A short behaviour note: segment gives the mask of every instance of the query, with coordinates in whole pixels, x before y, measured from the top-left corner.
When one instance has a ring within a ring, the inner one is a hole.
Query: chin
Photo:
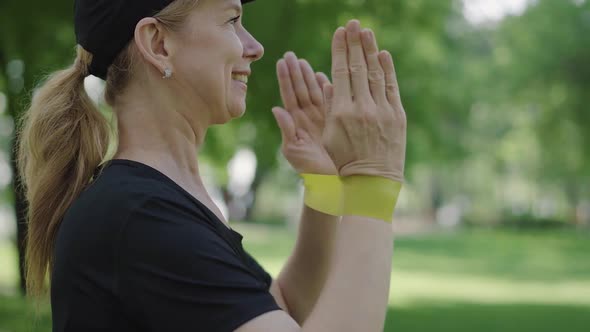
[[[229,113],[232,119],[239,118],[243,116],[245,114],[246,108],[245,102],[242,102],[229,109]]]
[[[230,108],[225,112],[225,116],[219,116],[213,123],[214,125],[218,125],[230,122],[231,120],[236,119],[242,117],[245,113],[245,106],[241,106],[243,107],[238,107]]]
[[[233,113],[232,112],[230,121],[234,119],[238,119],[242,117],[245,113],[245,110],[240,111],[242,112]]]

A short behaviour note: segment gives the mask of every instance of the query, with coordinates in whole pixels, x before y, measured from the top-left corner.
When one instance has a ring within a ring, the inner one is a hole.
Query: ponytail
[[[109,124],[85,92],[84,80],[88,73],[88,66],[93,58],[91,54],[78,45],[76,60],[72,66],[52,74],[38,89],[33,97],[31,106],[23,116],[19,134],[18,159],[18,170],[21,176],[28,205],[28,231],[26,240],[25,271],[28,293],[33,296],[41,296],[45,290],[45,279],[52,266],[55,237],[61,221],[67,209],[88,184],[96,168],[106,157],[110,133]],[[104,97],[107,104],[113,107],[121,93],[125,90],[133,76],[140,58],[132,42],[118,55],[108,72]],[[176,0],[154,16],[168,29],[178,31],[197,4],[199,0]]]
[[[78,45],[76,60],[71,67],[53,73],[47,79],[34,93],[30,107],[23,116],[18,145],[18,169],[21,176],[28,205],[27,217],[28,221],[28,231],[26,240],[25,267],[28,295],[39,296],[46,292],[45,279],[53,264],[53,251],[56,234],[61,221],[67,209],[88,184],[96,168],[106,156],[110,131],[108,122],[85,92],[84,80],[88,73],[87,67],[93,56]]]

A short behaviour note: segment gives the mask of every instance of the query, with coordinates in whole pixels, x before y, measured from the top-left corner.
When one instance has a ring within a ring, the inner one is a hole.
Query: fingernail
[[[358,25],[360,26],[360,21],[357,19],[352,19],[348,22],[351,24]]]
[[[360,22],[357,20],[351,20],[347,26],[347,30],[354,32],[360,31]]]

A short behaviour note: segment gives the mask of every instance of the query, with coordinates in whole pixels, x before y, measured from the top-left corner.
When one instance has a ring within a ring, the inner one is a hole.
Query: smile
[[[248,83],[248,77],[247,75],[239,74],[232,74],[232,79],[243,83],[246,84]]]

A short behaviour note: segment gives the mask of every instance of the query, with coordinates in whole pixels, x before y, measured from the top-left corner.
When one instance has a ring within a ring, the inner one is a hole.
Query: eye
[[[239,20],[241,16],[239,15],[233,18],[229,21],[230,24],[235,25]]]

